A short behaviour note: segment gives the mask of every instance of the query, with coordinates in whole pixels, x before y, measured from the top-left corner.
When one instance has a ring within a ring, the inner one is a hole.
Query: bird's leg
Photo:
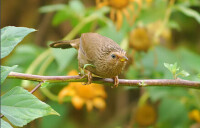
[[[86,85],[91,84],[92,80],[92,73],[84,68],[88,67],[86,66],[96,67],[94,65],[90,64],[85,64],[83,68],[84,69],[80,68],[81,73],[79,73],[83,76],[80,78],[84,78],[86,76],[85,71],[87,71],[88,81],[88,82],[83,85]]]
[[[89,70],[88,72],[88,82],[85,84],[87,85],[91,84],[92,80],[92,74]]]
[[[84,83],[83,84],[83,85],[87,85],[91,84],[92,80],[92,73],[91,72],[86,70],[87,72],[87,75],[88,81]],[[81,79],[85,77],[86,77],[86,74],[84,74],[81,78]]]
[[[118,77],[119,76],[116,76],[113,78],[114,82],[114,87],[118,87],[119,82]]]

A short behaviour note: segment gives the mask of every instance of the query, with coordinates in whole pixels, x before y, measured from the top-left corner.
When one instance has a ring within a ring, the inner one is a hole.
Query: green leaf
[[[190,75],[189,73],[184,70],[183,70],[177,74],[180,75],[184,77],[186,77]]]
[[[166,122],[170,124],[172,126],[170,127],[180,126],[178,127],[184,126],[186,125],[188,118],[186,107],[178,100],[167,98],[163,99],[160,103],[159,108],[159,115],[158,122]]]
[[[14,70],[17,66],[18,65],[15,65],[11,67],[5,66],[1,66],[1,84],[2,84],[10,72]]]
[[[192,9],[182,6],[175,6],[175,8],[184,14],[190,17],[192,17],[196,19],[199,24],[200,22],[200,14],[196,11]]]
[[[85,12],[85,8],[83,4],[80,0],[73,0],[69,1],[69,6],[74,12],[75,13],[80,16],[82,17],[83,16]]]
[[[52,49],[52,53],[55,58],[55,59],[57,62],[59,66],[59,70],[61,71],[68,66],[76,54],[77,52],[76,50],[72,48],[70,49],[54,49],[56,48]]]
[[[1,102],[1,112],[13,125],[22,127],[31,121],[37,118],[42,117],[48,115],[60,115],[48,105],[43,102],[39,100],[33,95],[29,92],[21,87],[16,87],[14,88],[1,97],[2,101]]]
[[[177,63],[172,64],[164,63],[164,66],[171,72],[173,73],[171,74],[175,74],[178,70],[179,72],[179,68],[177,67]]]
[[[23,27],[7,26],[9,27],[5,27],[1,29],[1,59],[5,57],[11,53],[11,52],[18,43],[23,40],[24,37],[30,33],[35,31],[37,30]]]
[[[2,119],[1,120],[1,128],[13,128],[10,124]]]
[[[39,12],[42,13],[54,12],[55,11],[62,10],[67,6],[64,4],[55,4],[51,5],[47,5],[39,8]]]

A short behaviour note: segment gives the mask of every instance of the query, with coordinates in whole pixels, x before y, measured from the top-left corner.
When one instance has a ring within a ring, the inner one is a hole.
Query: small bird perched
[[[128,59],[125,54],[127,53],[122,49],[120,47],[117,43],[110,39],[97,33],[83,33],[80,38],[74,40],[66,41],[58,41],[51,44],[50,43],[50,47],[57,48],[61,48],[63,49],[68,48],[72,48],[72,47],[78,50],[78,58],[79,68],[84,70],[83,71],[88,71],[88,80],[87,84],[90,84],[92,80],[92,74],[105,78],[113,78],[114,82],[114,87],[117,87],[119,83],[118,76],[121,72],[125,66]]]

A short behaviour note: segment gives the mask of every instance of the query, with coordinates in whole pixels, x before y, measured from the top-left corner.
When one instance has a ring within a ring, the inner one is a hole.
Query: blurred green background
[[[39,30],[27,36],[15,49],[12,53],[1,61],[2,65],[12,66],[13,65],[19,65],[15,71],[25,73],[44,75],[66,75],[71,71],[78,70],[77,52],[73,49],[62,50],[58,49],[50,49],[48,45],[53,41],[65,39],[68,40],[80,37],[81,33],[92,32],[96,32],[112,39],[118,43],[122,48],[126,50],[129,61],[125,69],[119,77],[126,79],[173,79],[173,75],[164,67],[164,63],[177,63],[180,68],[188,72],[191,76],[179,78],[195,81],[200,81],[197,74],[200,74],[200,0],[126,0],[122,1],[118,0],[45,0],[5,0],[1,2],[1,28],[8,26],[27,27]],[[61,93],[69,85],[60,85],[43,87],[35,93],[37,97],[54,108],[61,116],[49,116],[38,119],[28,124],[25,128],[128,128],[139,128],[143,127],[152,128],[200,128],[200,90],[175,87],[148,87],[142,88],[124,87],[120,87],[112,89],[108,86],[103,86],[103,92],[105,91],[106,99],[104,96],[105,104],[100,110],[98,107],[88,110],[85,105],[79,109],[76,109],[70,99],[64,94],[65,98],[64,102],[60,104]],[[8,79],[1,87],[1,93],[3,94],[15,86],[22,86],[30,91],[36,83],[27,81]],[[86,91],[92,91],[89,89],[80,89],[78,95],[85,100],[91,100],[93,97]]]

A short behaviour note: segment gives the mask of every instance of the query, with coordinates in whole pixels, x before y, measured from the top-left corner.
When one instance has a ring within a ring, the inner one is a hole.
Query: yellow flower
[[[137,110],[135,117],[135,119],[138,124],[139,125],[144,127],[152,125],[155,123],[157,116],[155,109],[152,105],[147,104],[143,104],[145,105],[140,106]]]
[[[189,117],[191,120],[195,120],[195,121],[200,123],[200,110],[195,109],[190,112],[189,113]]]
[[[123,20],[123,14],[124,14],[126,18],[130,25],[131,24],[134,22],[134,21],[138,13],[140,12],[142,4],[142,0],[104,0],[102,3],[101,0],[96,0],[97,7],[100,8],[104,6],[109,6],[111,9],[110,15],[111,21],[112,19],[114,23],[115,22],[117,30],[119,30],[121,27]],[[137,3],[138,8],[138,12],[135,12],[134,6],[133,3]],[[130,14],[134,14],[131,16],[133,17],[131,20],[130,16],[131,18]]]
[[[103,110],[106,106],[105,100],[106,96],[106,93],[102,85],[98,84],[82,85],[82,83],[80,82],[70,82],[68,86],[65,87],[60,91],[58,96],[59,98],[60,103],[62,103],[64,97],[69,96],[73,99],[71,99],[73,105],[76,109],[80,109],[82,108],[85,103],[88,111],[90,111],[95,107],[101,110]],[[77,75],[78,73],[74,70],[73,70],[68,74],[71,75]]]

